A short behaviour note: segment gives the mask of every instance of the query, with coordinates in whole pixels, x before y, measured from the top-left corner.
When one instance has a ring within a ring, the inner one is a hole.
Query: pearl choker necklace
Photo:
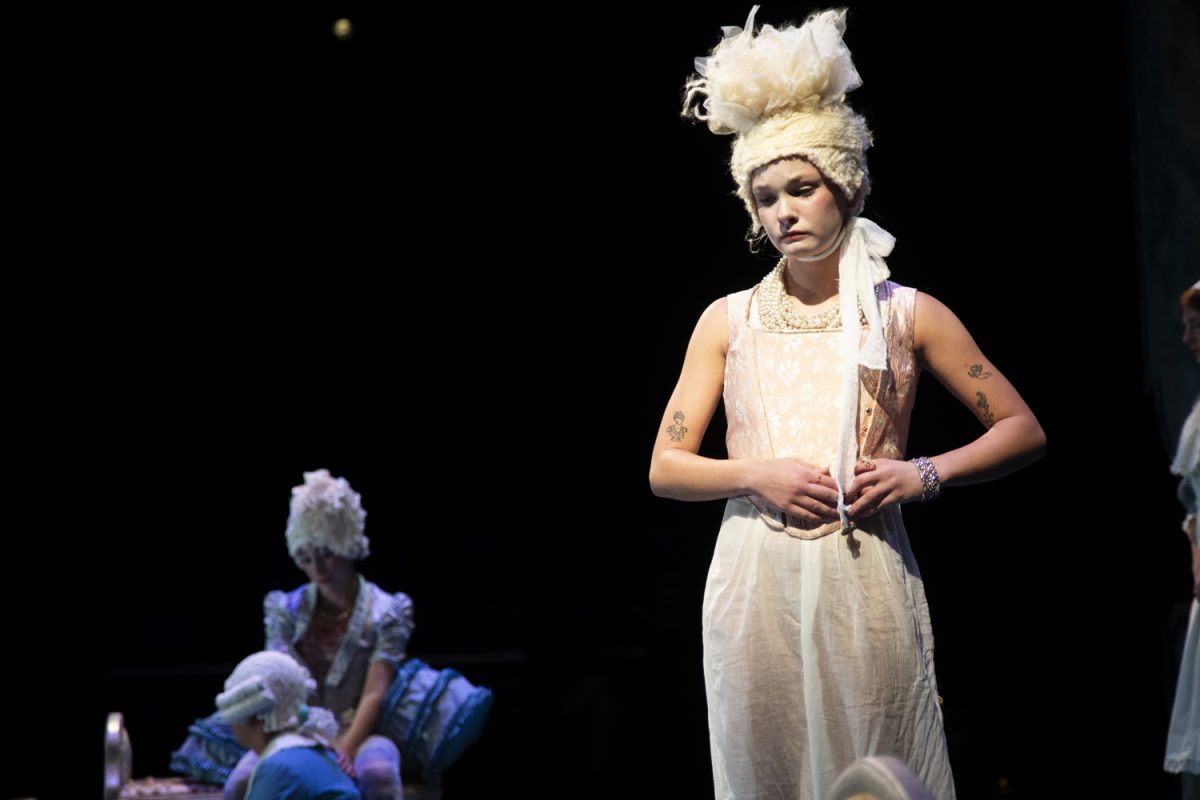
[[[841,328],[841,317],[840,306],[836,305],[822,312],[811,314],[804,314],[796,310],[787,291],[784,274],[787,264],[787,258],[782,258],[776,267],[764,277],[759,286],[758,301],[758,314],[760,322],[764,328],[774,331],[807,331],[836,330]],[[866,318],[860,303],[858,309],[860,323],[866,325]]]

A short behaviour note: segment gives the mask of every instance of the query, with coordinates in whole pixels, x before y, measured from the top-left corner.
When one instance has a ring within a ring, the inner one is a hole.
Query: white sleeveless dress
[[[862,755],[891,755],[905,761],[941,800],[955,797],[937,695],[931,627],[922,583],[897,506],[861,522],[859,530],[843,535],[839,523],[809,524],[768,508],[759,497],[729,499],[708,576],[703,606],[704,663],[716,798],[823,800],[841,771]],[[820,467],[832,465],[835,455],[840,382],[839,331],[772,332],[759,327],[755,288],[728,296],[729,340],[724,389],[729,458],[797,457]],[[918,370],[911,343],[915,290],[887,282],[876,287],[888,344],[888,371],[860,368],[859,454],[880,458],[903,459]]]

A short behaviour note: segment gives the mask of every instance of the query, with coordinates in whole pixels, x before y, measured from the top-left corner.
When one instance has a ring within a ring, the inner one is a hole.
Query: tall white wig
[[[354,491],[344,478],[333,478],[327,469],[304,473],[304,484],[293,488],[287,527],[285,532],[289,553],[294,556],[300,548],[307,546],[325,547],[337,555],[352,560],[358,560],[369,556],[369,540],[364,534],[366,512],[362,507],[360,494]]]

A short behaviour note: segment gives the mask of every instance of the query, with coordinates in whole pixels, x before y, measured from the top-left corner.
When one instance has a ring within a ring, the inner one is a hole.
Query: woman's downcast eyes
[[[807,184],[788,189],[789,194],[796,197],[810,197],[816,190],[816,185],[812,184]],[[776,201],[776,194],[767,194],[755,195],[755,201],[758,206],[770,206]]]
[[[295,562],[301,566],[306,566],[312,562],[316,557],[322,560],[326,560],[335,554],[327,547],[322,546],[313,550],[302,550],[297,552],[294,557]]]

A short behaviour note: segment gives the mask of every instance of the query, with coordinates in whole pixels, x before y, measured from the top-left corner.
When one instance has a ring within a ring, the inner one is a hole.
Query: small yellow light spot
[[[333,24],[333,33],[336,38],[343,41],[348,40],[353,34],[353,26],[349,19],[345,18],[340,18]]]

